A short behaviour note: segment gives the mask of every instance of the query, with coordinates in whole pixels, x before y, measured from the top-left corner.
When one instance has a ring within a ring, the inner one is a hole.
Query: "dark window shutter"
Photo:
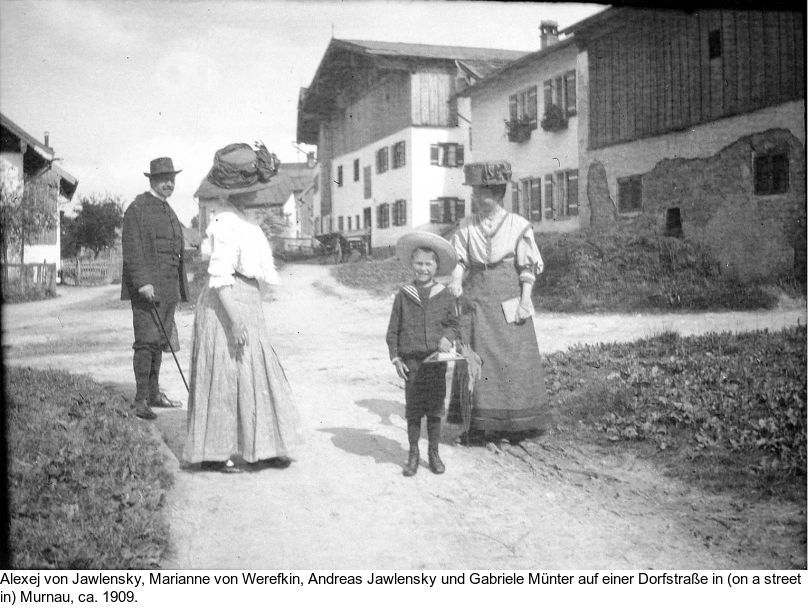
[[[575,115],[577,111],[576,84],[576,74],[574,70],[567,73],[565,80],[566,94],[566,112],[568,116]]]
[[[530,189],[530,220],[536,222],[540,222],[542,218],[541,205],[541,179],[533,179],[529,181]]]
[[[527,111],[526,112],[531,122],[531,126],[535,127],[537,124],[537,116],[538,112],[537,105],[537,88],[534,84],[528,91]]]
[[[553,97],[552,93],[553,89],[551,80],[544,81],[544,112],[546,113],[548,108],[553,104]]]
[[[545,210],[544,217],[548,219],[552,219],[554,214],[553,213],[553,178],[551,174],[549,174],[544,177],[545,183]]]
[[[518,110],[517,95],[511,95],[509,98],[509,116],[511,121],[512,121],[518,118]]]
[[[573,170],[568,172],[567,185],[567,199],[568,215],[573,216],[578,216],[578,202],[579,198],[578,193],[578,170]]]
[[[431,200],[430,203],[430,223],[441,223],[441,218],[442,206],[440,200]]]
[[[370,199],[372,195],[371,186],[371,179],[372,171],[370,166],[365,166],[363,170],[364,177],[363,190],[364,199]]]
[[[464,163],[464,149],[463,145],[457,145],[456,150],[456,166],[462,166]]]
[[[433,165],[439,165],[439,147],[436,143],[430,146],[430,163]]]
[[[465,201],[462,199],[456,199],[455,204],[455,210],[456,208],[455,214],[456,220],[464,219],[465,215]]]

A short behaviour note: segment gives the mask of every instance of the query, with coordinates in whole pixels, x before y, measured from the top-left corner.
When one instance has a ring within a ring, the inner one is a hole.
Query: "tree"
[[[31,245],[32,237],[43,231],[54,230],[58,223],[58,217],[55,210],[58,193],[58,179],[53,175],[46,174],[38,177],[31,177],[23,182],[18,174],[11,166],[4,163],[0,170],[2,174],[0,182],[0,235],[2,260],[5,265],[15,252],[19,254],[20,263],[24,263],[25,245]]]
[[[191,219],[190,223],[190,227],[195,230],[199,230],[199,215],[197,214]]]
[[[93,251],[96,258],[101,251],[115,244],[117,236],[117,230],[121,228],[123,221],[123,202],[121,196],[90,194],[92,195],[80,199],[81,206],[74,220],[68,224],[69,231],[65,232],[67,240],[74,244],[76,251],[82,247]]]

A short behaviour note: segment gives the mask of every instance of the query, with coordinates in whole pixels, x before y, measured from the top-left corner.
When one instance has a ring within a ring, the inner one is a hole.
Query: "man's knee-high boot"
[[[149,375],[149,393],[148,397],[150,404],[154,404],[160,402],[159,377],[162,359],[162,351],[158,348],[154,348],[152,351],[151,365]]]
[[[430,470],[436,474],[441,474],[445,472],[445,466],[441,460],[439,454],[439,443],[441,431],[441,417],[427,417],[428,444],[428,459]]]
[[[412,476],[416,474],[419,465],[420,455],[418,444],[420,438],[421,426],[420,418],[418,419],[407,420],[409,446],[409,453],[408,460],[403,469],[403,476]]]

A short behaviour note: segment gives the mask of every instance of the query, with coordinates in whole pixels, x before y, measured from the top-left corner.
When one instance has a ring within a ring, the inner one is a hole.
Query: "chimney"
[[[45,147],[50,147],[49,144],[49,133],[50,132],[46,131],[44,133],[44,143]]]
[[[558,34],[558,24],[554,21],[546,21],[544,20],[540,22],[540,39],[541,43],[540,47],[542,50],[558,42],[559,35]]]

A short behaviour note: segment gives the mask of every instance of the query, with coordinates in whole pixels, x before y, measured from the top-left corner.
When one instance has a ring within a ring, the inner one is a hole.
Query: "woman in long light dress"
[[[232,188],[229,195],[223,197],[224,207],[211,222],[206,232],[212,250],[208,270],[209,282],[199,296],[195,312],[186,441],[182,458],[188,463],[203,463],[205,467],[231,473],[240,470],[231,458],[238,456],[248,463],[268,462],[283,466],[289,463],[291,450],[302,442],[300,418],[287,377],[274,349],[265,317],[259,283],[278,285],[279,281],[270,246],[262,230],[245,215],[242,205],[256,194],[254,189],[243,192]]]
[[[545,428],[550,420],[543,366],[540,358],[532,316],[531,292],[536,276],[543,268],[543,263],[530,223],[522,217],[506,211],[501,205],[507,182],[510,178],[510,166],[507,162],[466,164],[466,183],[472,186],[472,197],[478,212],[463,221],[452,239],[459,260],[449,287],[456,296],[464,295],[471,308],[471,347],[482,359],[482,376],[474,384],[471,430],[519,433]],[[518,297],[515,323],[506,321],[501,302]]]

